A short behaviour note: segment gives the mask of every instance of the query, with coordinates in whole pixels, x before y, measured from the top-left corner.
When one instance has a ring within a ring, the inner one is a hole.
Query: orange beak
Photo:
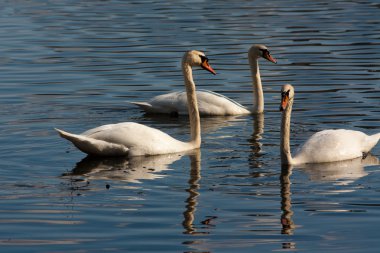
[[[271,56],[267,50],[266,52],[263,56],[264,58],[271,62],[276,64],[277,63],[276,59]]]
[[[201,65],[202,68],[210,72],[215,75],[216,75],[216,73],[213,69],[209,64],[208,61],[203,61]]]
[[[287,94],[283,94],[282,97],[281,105],[280,107],[280,111],[284,111],[286,108],[289,100],[289,96]]]

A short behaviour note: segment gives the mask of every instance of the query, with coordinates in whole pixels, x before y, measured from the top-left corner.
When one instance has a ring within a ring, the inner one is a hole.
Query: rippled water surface
[[[291,142],[293,149],[314,132],[327,128],[344,128],[360,130],[370,134],[380,132],[380,1],[150,1],[91,1],[19,0],[0,2],[0,111],[1,115],[0,136],[0,248],[7,252],[259,252],[282,251],[325,252],[378,252],[380,245],[380,167],[377,159],[380,155],[379,144],[365,160],[293,168],[281,167],[279,152],[280,121],[279,94],[281,84],[290,83],[297,89],[293,108]],[[183,89],[180,60],[184,51],[194,49],[205,50],[218,76],[197,70],[193,73],[198,87],[219,92],[246,105],[252,104],[251,80],[247,57],[247,49],[255,43],[266,44],[279,64],[260,60],[260,68],[264,87],[266,112],[263,117],[250,116],[202,118],[202,149],[191,153],[129,159],[90,159],[59,137],[52,128],[57,127],[77,133],[102,124],[126,121],[134,121],[161,129],[179,139],[186,140],[189,134],[188,118],[153,117],[145,115],[127,101],[143,101],[168,91]]]

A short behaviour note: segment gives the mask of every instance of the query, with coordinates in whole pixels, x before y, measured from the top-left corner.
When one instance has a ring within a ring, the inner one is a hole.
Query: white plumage
[[[126,155],[130,156],[155,155],[179,152],[191,149],[191,145],[189,143],[180,141],[157,129],[133,122],[122,122],[124,123],[111,124],[105,125],[91,129],[79,135],[68,133],[62,130],[56,129],[62,137],[70,141],[80,150],[85,153],[100,156],[115,156]]]
[[[302,146],[298,148],[292,162],[297,164],[304,163],[311,163],[330,162],[342,160],[346,160],[360,157],[364,154],[369,152],[376,144],[380,138],[380,134],[373,136],[369,136],[359,131],[341,129],[333,130],[324,130],[316,133],[309,138]]]
[[[297,151],[293,158],[290,151],[290,118],[294,96],[294,87],[288,84],[282,87],[282,100],[280,108],[283,112],[281,131],[281,158],[283,164],[296,164],[317,163],[341,161],[360,157],[369,152],[378,142],[380,138],[380,133],[371,136],[359,131],[341,129],[335,130],[324,130],[313,134]]]
[[[236,115],[251,114],[250,110],[244,106],[227,97],[217,93],[207,90],[199,90],[196,92],[198,101],[198,107],[201,115],[209,116],[212,115]],[[159,95],[153,98],[148,102],[130,102],[139,106],[148,113],[162,113],[166,114],[177,113],[180,115],[184,115],[188,114],[187,103],[187,97],[185,91],[180,91],[176,92],[173,92],[166,94]]]

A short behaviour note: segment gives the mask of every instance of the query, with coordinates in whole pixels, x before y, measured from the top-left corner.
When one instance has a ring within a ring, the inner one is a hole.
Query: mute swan
[[[175,139],[161,131],[138,123],[128,122],[105,125],[91,129],[79,135],[70,133],[56,129],[62,137],[72,142],[81,151],[91,155],[102,156],[115,156],[124,155],[128,156],[155,155],[181,152],[194,149],[199,148],[201,143],[200,122],[196,93],[192,73],[192,67],[199,66],[212,73],[216,74],[208,62],[208,58],[200,51],[193,50],[185,53],[182,59],[182,68],[186,89],[187,97],[190,102],[188,105],[191,135],[191,142],[183,142]]]
[[[258,63],[258,59],[262,57],[276,64],[276,61],[270,54],[266,46],[262,45],[253,45],[248,52],[248,57],[251,68],[253,83],[253,108],[250,110],[244,106],[220,94],[206,90],[201,90],[197,91],[198,103],[200,115],[209,116],[214,116],[239,115],[255,113],[262,113],[264,109],[264,99]],[[187,105],[187,97],[185,92],[174,92],[157,96],[153,98],[148,102],[130,102],[140,107],[148,113],[188,114]]]
[[[282,87],[281,93],[282,99],[280,110],[282,111],[281,134],[281,158],[282,164],[295,164],[318,163],[340,161],[361,157],[363,154],[367,153],[376,145],[380,138],[380,133],[369,136],[359,131],[341,129],[335,130],[323,130],[312,135],[297,151],[296,155],[293,158],[290,151],[290,120],[294,95],[294,89],[292,85],[287,84]]]

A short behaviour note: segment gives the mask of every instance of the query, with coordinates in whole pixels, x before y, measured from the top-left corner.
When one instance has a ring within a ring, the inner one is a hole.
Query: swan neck
[[[195,84],[193,80],[192,69],[190,65],[183,61],[182,67],[187,96],[189,115],[190,126],[191,134],[191,139],[190,144],[195,148],[199,148],[201,143],[201,136],[200,119],[198,105],[197,101]]]
[[[251,69],[252,82],[253,88],[253,112],[256,113],[262,113],[264,110],[264,99],[260,74],[258,62],[258,58],[249,57],[249,61]]]
[[[280,146],[281,150],[281,160],[282,164],[292,164],[293,160],[291,155],[290,144],[290,121],[291,117],[292,105],[293,101],[289,101],[288,107],[284,110],[282,114],[281,129],[281,142]]]

